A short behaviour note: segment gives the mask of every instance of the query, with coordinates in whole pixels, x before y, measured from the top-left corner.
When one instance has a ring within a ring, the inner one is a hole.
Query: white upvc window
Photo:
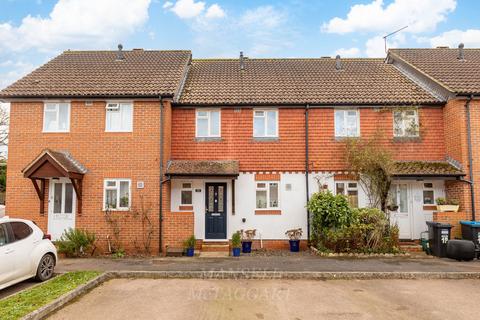
[[[104,182],[104,210],[115,210],[120,211],[125,210],[129,210],[131,205],[131,179],[105,179]]]
[[[105,132],[133,132],[133,104],[130,102],[108,102],[106,105],[106,121]]]
[[[186,183],[182,183],[181,194],[181,205],[192,205],[193,203],[193,194],[192,183],[188,182],[184,182]]]
[[[278,137],[278,110],[274,109],[266,110],[261,110],[255,109],[253,112],[253,137]]]
[[[360,115],[358,109],[335,109],[335,137],[356,137],[360,136]]]
[[[271,182],[262,182],[256,182],[256,209],[279,209],[279,181]]]
[[[196,137],[202,138],[217,137],[221,137],[221,113],[219,109],[206,110],[202,109],[196,109]]]
[[[69,132],[70,128],[70,103],[66,102],[46,102],[44,105],[43,130],[43,132]]]
[[[433,183],[429,182],[425,182],[427,183],[423,183],[423,204],[426,205],[435,205],[435,196]]]
[[[393,112],[393,116],[394,134],[395,137],[419,137],[419,126],[418,109],[410,109],[408,110],[397,110]]]
[[[347,196],[349,202],[352,207],[357,208],[358,208],[358,183],[354,181],[344,181],[340,182],[336,182],[336,195],[341,194]]]

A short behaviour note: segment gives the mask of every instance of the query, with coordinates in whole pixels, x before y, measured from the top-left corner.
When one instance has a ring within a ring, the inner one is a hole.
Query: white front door
[[[410,206],[410,189],[408,184],[404,183],[400,183],[398,184],[394,184],[391,191],[392,201],[399,208],[395,211],[391,212],[391,222],[398,225],[399,229],[399,239],[412,239],[412,212]]]
[[[64,178],[59,179],[54,179],[50,180],[49,195],[48,226],[48,232],[51,236],[53,240],[58,240],[67,228],[75,228],[75,215],[76,197],[71,180]]]

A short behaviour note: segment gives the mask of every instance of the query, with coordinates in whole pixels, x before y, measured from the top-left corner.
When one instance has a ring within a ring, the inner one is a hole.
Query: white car
[[[57,252],[55,247],[51,241],[49,235],[45,235],[32,221],[20,219],[15,219],[5,216],[0,219],[0,289],[4,288],[27,279],[34,277],[39,281],[44,281],[49,279],[53,276],[54,270],[57,260]]]

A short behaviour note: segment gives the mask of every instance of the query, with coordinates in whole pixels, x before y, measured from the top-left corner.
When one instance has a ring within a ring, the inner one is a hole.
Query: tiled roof
[[[222,105],[233,104],[366,104],[420,104],[439,103],[437,99],[414,83],[406,77],[392,65],[384,63],[384,59],[341,59],[343,70],[335,70],[335,59],[327,58],[318,59],[245,59],[245,67],[243,72],[240,67],[239,59],[217,59],[193,60],[179,103],[186,104],[217,104]]]
[[[458,60],[459,49],[441,48],[434,48],[430,49],[390,49],[389,53],[400,58],[432,78],[447,89],[455,93],[468,93],[475,94],[480,93],[480,49],[464,49],[464,60]]]
[[[234,160],[219,161],[217,160],[171,160],[168,164],[166,172],[167,175],[194,176],[196,175],[201,176],[205,175],[216,176],[235,176],[239,174],[239,162]]]
[[[0,92],[0,98],[6,99],[20,97],[145,97],[157,97],[161,95],[172,95],[179,89],[191,57],[190,51],[157,51],[133,50],[123,52],[125,59],[117,60],[117,51],[66,51]]]
[[[66,151],[54,151],[50,149],[45,149],[28,165],[21,172],[26,172],[35,164],[46,155],[48,156],[65,170],[65,172],[83,174],[87,173],[87,169],[85,167],[72,157],[70,153]]]
[[[437,161],[399,161],[401,162],[396,162],[394,176],[454,176],[456,177],[465,175],[465,173],[451,164],[447,162]]]

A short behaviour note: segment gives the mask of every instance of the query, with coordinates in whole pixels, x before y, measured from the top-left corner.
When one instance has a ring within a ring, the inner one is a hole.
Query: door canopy
[[[82,183],[84,174],[87,173],[86,168],[77,161],[66,151],[54,151],[49,149],[45,149],[26,167],[22,171],[24,177],[30,179],[32,182],[40,200],[40,214],[44,215],[45,179],[66,177],[71,180],[77,197],[77,213],[81,216],[82,208]]]

